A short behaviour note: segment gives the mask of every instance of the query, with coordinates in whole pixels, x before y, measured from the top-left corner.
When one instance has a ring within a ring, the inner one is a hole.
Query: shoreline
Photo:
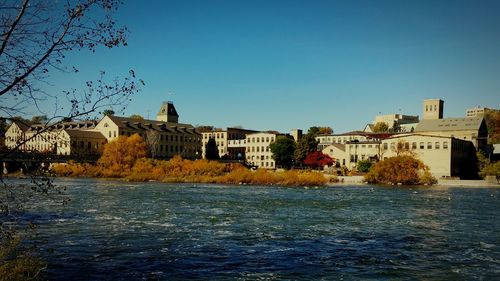
[[[149,182],[153,183],[182,184],[218,184],[242,186],[256,186],[260,185],[263,186],[306,187],[334,187],[357,186],[365,186],[370,185],[380,187],[418,187],[437,188],[448,187],[471,188],[500,188],[500,183],[489,182],[484,180],[448,180],[442,179],[438,180],[438,183],[431,185],[398,185],[376,184],[372,184],[357,180],[360,178],[344,180],[351,177],[343,177],[344,181],[334,182],[327,182],[323,185],[295,185],[273,184],[245,183],[223,183],[209,182],[187,181],[174,181],[176,180],[168,181],[156,180],[136,181],[125,178],[111,178],[89,177],[77,177],[55,176],[49,176],[55,179],[59,178],[64,179],[82,179],[80,178],[111,181],[119,181],[129,183],[145,183]],[[29,176],[15,174],[11,175],[3,175],[4,178],[23,179],[29,179]]]

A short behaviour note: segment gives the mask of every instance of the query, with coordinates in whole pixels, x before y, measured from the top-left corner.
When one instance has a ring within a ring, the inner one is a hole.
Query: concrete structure
[[[484,117],[485,112],[490,109],[483,107],[474,107],[476,108],[467,109],[466,112],[466,116],[467,118],[478,117]]]
[[[211,137],[216,141],[216,142],[219,153],[219,157],[227,159],[236,160],[245,160],[246,144],[246,135],[251,133],[255,133],[257,131],[239,128],[228,128],[225,130],[219,129],[215,129],[209,132],[202,132],[202,157],[205,158],[206,149],[206,145]]]
[[[423,103],[423,120],[429,120],[442,119],[443,117],[444,101],[440,99],[425,99]]]
[[[430,168],[430,172],[437,178],[450,177],[471,178],[477,175],[477,171],[475,167],[477,160],[475,156],[475,150],[472,142],[459,139],[447,136],[440,136],[416,134],[401,134],[381,141],[381,159],[385,159],[391,157],[404,153],[410,153],[420,160]]]
[[[471,118],[448,118],[442,119],[424,120],[418,124],[415,130],[415,133],[438,136],[451,137],[467,141],[471,141],[477,149],[481,149],[484,150],[487,144],[488,133],[486,123],[482,117],[475,117]]]
[[[376,116],[374,121],[373,124],[376,124],[380,122],[383,123],[387,124],[389,128],[389,130],[393,130],[397,131],[400,126],[400,125],[413,123],[414,124],[419,122],[419,116],[406,115],[400,114],[388,114],[386,115],[380,115]]]
[[[270,144],[276,140],[276,138],[279,134],[275,133],[260,132],[258,133],[246,134],[246,162],[259,168],[273,169],[277,167],[272,157],[272,153],[270,149]]]

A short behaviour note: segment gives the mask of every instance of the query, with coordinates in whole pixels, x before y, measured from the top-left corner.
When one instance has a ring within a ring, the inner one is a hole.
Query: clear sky
[[[81,71],[76,75],[53,74],[53,91],[84,86],[83,81],[96,78],[100,70],[105,70],[110,76],[125,75],[131,68],[147,84],[126,111],[127,115],[136,113],[154,118],[162,101],[173,100],[182,122],[223,127],[238,125],[251,129],[264,130],[272,129],[287,132],[293,128],[306,129],[314,125],[330,126],[338,133],[362,128],[378,114],[401,113],[421,116],[423,98],[440,98],[445,100],[445,117],[463,117],[467,108],[478,106],[500,108],[500,1],[416,1],[397,0],[393,1],[256,1],[212,1],[126,1],[117,14],[118,21],[131,29],[128,47],[109,50],[100,49],[96,54],[81,52],[68,57],[68,64],[75,64]]]

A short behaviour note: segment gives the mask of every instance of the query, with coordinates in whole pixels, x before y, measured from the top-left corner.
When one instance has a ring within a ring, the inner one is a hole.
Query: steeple
[[[163,102],[157,115],[157,120],[160,121],[167,122],[178,123],[178,118],[179,116],[175,108],[175,107],[171,101],[167,101],[169,102]]]

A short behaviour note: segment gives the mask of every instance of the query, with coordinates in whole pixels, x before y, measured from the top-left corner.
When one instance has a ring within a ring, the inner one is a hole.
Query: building
[[[292,129],[291,131],[291,135],[296,142],[300,141],[301,137],[302,139],[303,131],[300,129]]]
[[[484,117],[486,111],[490,109],[483,107],[474,107],[476,108],[467,109],[466,112],[466,116],[467,118],[478,117]]]
[[[272,157],[272,153],[270,148],[270,144],[275,141],[276,137],[280,134],[273,132],[259,132],[259,133],[246,134],[246,162],[250,164],[259,168],[273,169],[277,167],[274,160]]]
[[[48,153],[60,155],[101,155],[104,145],[107,141],[101,133],[94,130],[95,126],[97,122],[92,120],[87,121],[80,121],[64,122],[54,125],[49,126],[41,125],[28,125],[20,121],[14,121],[7,131],[7,147],[14,150],[17,146],[22,152],[31,152]]]
[[[355,168],[358,162],[363,160],[378,161],[380,158],[380,140],[371,140],[359,141],[355,140],[353,141],[349,141],[344,144],[338,143],[334,143],[327,146],[322,149],[322,153],[323,153],[335,159],[337,167],[346,167],[351,170]]]
[[[384,123],[388,125],[389,130],[391,130],[398,131],[399,127],[404,124],[415,124],[419,122],[419,116],[406,115],[400,114],[389,114],[385,115],[380,115],[376,116],[374,121],[373,124],[382,123]]]
[[[425,99],[423,103],[423,120],[432,120],[441,119],[443,118],[444,102],[443,100],[439,99]]]
[[[18,120],[14,120],[9,127],[5,133],[5,146],[9,149],[13,149],[17,148],[22,151],[25,149],[26,133],[30,128],[30,124]]]
[[[240,128],[228,128],[225,130],[219,129],[215,129],[211,131],[206,132],[202,132],[202,157],[205,158],[206,151],[206,146],[209,140],[209,139],[213,138],[215,141],[219,152],[219,156],[222,158],[234,160],[245,160],[246,144],[246,135],[257,132],[253,130],[244,129]]]
[[[172,122],[168,122],[146,119],[142,120],[124,117],[110,116],[105,116],[100,120],[95,129],[104,135],[107,141],[111,141],[121,136],[130,136],[134,134],[138,134],[143,137],[153,158],[168,158],[179,155],[185,158],[189,158],[193,159],[201,157],[201,136],[192,125]]]
[[[424,120],[418,124],[415,130],[415,133],[438,136],[451,137],[467,141],[471,141],[477,149],[484,150],[487,144],[488,133],[485,121],[482,117],[473,117],[471,118],[448,118],[442,119]]]
[[[322,150],[328,146],[332,144],[346,144],[353,141],[362,142],[378,141],[381,139],[386,138],[393,135],[393,133],[372,133],[361,131],[353,131],[345,133],[340,134],[324,135],[319,135],[315,138],[318,142],[318,150]]]
[[[393,136],[390,138],[382,140],[381,145],[381,159],[385,159],[403,153],[410,153],[429,167],[431,174],[437,178],[448,177],[459,177],[464,179],[477,177],[477,170],[476,166],[477,160],[474,147],[472,142],[447,136],[415,134],[402,134]]]

